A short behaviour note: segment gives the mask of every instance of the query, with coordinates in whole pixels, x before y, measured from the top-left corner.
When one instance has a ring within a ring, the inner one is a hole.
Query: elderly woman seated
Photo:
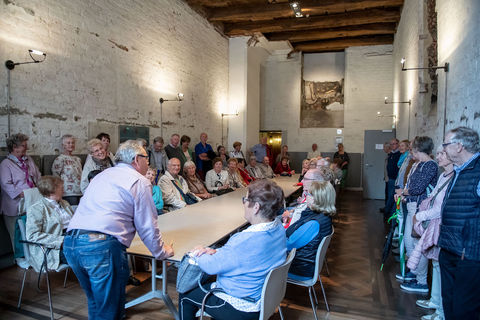
[[[217,275],[216,286],[224,291],[207,296],[205,307],[205,311],[215,319],[258,319],[261,303],[260,299],[265,278],[270,270],[282,264],[286,257],[286,242],[285,233],[279,220],[275,219],[277,211],[282,207],[284,198],[282,189],[271,180],[259,180],[249,184],[247,194],[243,199],[244,213],[245,219],[252,225],[243,231],[233,235],[224,246],[216,250],[211,248],[199,246],[193,249],[191,253],[202,270],[211,275]],[[199,308],[206,293],[198,287],[191,291],[179,296],[179,311],[183,320],[194,319],[196,312]],[[211,283],[204,286],[210,289]]]
[[[86,144],[88,145],[89,155],[86,160],[82,173],[81,178],[81,183],[80,185],[82,193],[84,193],[89,184],[88,176],[91,171],[96,170],[100,170],[102,171],[110,167],[114,167],[114,163],[108,155],[101,140],[97,139],[92,139]]]
[[[229,184],[228,178],[228,174],[226,170],[223,170],[223,163],[221,158],[218,157],[213,160],[213,168],[207,172],[205,180],[207,189],[210,192],[220,195],[233,190]]]
[[[332,225],[331,216],[335,214],[335,191],[332,185],[326,181],[316,181],[311,184],[309,190],[310,196],[307,201],[307,207],[301,212],[300,216],[296,222],[290,225],[286,231],[287,239],[287,250],[297,249],[296,254],[289,271],[289,277],[296,280],[303,280],[310,279],[314,276],[315,260],[318,247],[323,238],[332,233]],[[283,214],[284,221],[289,220],[289,214]]]
[[[67,228],[71,218],[73,215],[73,211],[68,202],[62,199],[64,188],[63,180],[58,177],[52,176],[44,176],[38,181],[37,186],[40,193],[43,197],[27,209],[26,224],[26,237],[28,241],[36,242],[54,248],[48,255],[48,269],[56,270],[61,263],[67,263],[61,248],[63,244],[64,232]],[[31,256],[31,261],[28,261],[38,273],[42,265],[44,257],[40,247],[31,245],[29,249]]]
[[[238,163],[237,159],[235,158],[231,158],[227,161],[228,165],[227,171],[228,175],[228,183],[233,189],[246,187],[247,185],[243,179],[237,167]]]
[[[208,199],[214,196],[214,195],[208,192],[206,188],[204,183],[196,172],[196,164],[192,161],[188,161],[184,164],[183,171],[183,176],[187,182],[189,190],[193,193],[198,197],[202,199]]]

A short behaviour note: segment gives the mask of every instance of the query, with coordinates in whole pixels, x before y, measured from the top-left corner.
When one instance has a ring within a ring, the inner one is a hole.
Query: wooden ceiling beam
[[[358,46],[365,46],[378,45],[393,44],[393,35],[382,35],[384,36],[367,37],[359,38],[341,39],[318,41],[314,42],[294,43],[292,44],[295,51],[301,51],[305,53],[325,52],[334,51],[338,51],[349,47]]]
[[[207,7],[212,7],[216,8],[238,6],[246,6],[254,4],[261,5],[266,3],[268,1],[264,0],[186,0],[186,2],[190,5],[195,5]],[[288,0],[279,0],[275,2],[287,2],[288,4]]]
[[[217,21],[235,23],[233,22],[270,20],[282,18],[293,18],[294,15],[289,3],[275,3],[269,4],[264,1],[262,5],[255,4],[244,6],[222,7],[210,8],[207,18],[212,22]],[[304,0],[300,2],[303,14],[311,16],[349,12],[367,9],[395,7],[399,7],[403,5],[404,0],[326,0],[322,1],[314,0]]]
[[[355,26],[350,26],[338,28],[317,29],[313,30],[270,33],[264,33],[264,36],[270,41],[277,41],[288,40],[292,42],[300,42],[331,39],[337,38],[354,37],[371,35],[394,34],[396,30],[396,23],[381,23],[377,24],[371,24]]]
[[[224,23],[224,31],[227,36],[232,36],[249,35],[258,32],[264,33],[275,32],[293,31],[308,30],[322,28],[329,28],[368,24],[377,23],[398,22],[400,18],[400,10],[390,10],[372,9],[368,10],[314,17],[294,19],[280,19],[273,21],[231,23]]]

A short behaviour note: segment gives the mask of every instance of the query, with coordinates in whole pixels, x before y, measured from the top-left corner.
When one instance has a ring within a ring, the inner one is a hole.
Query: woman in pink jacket
[[[18,133],[9,137],[6,142],[9,153],[7,157],[0,164],[1,207],[0,212],[3,216],[4,221],[11,240],[13,250],[15,250],[15,226],[19,212],[18,205],[23,196],[23,190],[35,187],[37,182],[41,175],[32,158],[26,155],[28,136],[22,133]],[[23,264],[23,260],[17,259],[17,264]]]
[[[433,270],[432,279],[431,298],[428,300],[417,300],[416,304],[421,307],[427,309],[436,309],[435,313],[423,316],[422,320],[439,319],[444,319],[441,292],[441,286],[440,269],[438,259],[440,249],[437,245],[441,220],[441,213],[443,200],[450,181],[453,176],[453,164],[447,157],[441,145],[437,150],[436,157],[438,164],[445,170],[439,177],[436,186],[428,198],[424,200],[420,206],[419,210],[415,215],[413,221],[414,227],[417,233],[421,233],[421,237],[408,261],[407,266],[411,269],[415,269],[417,266],[422,254],[427,258],[432,260]]]

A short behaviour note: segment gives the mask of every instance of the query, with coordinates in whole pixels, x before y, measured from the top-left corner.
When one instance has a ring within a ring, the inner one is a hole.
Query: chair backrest
[[[316,258],[315,263],[315,272],[313,277],[310,281],[310,282],[309,286],[313,286],[317,281],[323,266],[327,250],[329,246],[332,237],[334,233],[334,228],[332,225],[332,231],[330,235],[324,237],[321,242],[317,250]]]
[[[26,235],[26,230],[25,223],[20,217],[17,221],[17,225],[18,224],[21,236],[21,240],[25,241],[27,240]],[[30,252],[27,244],[25,243],[23,243],[23,248],[26,261],[29,262],[30,260]]]
[[[283,299],[285,295],[287,279],[288,275],[288,271],[295,255],[296,249],[293,249],[289,254],[285,262],[280,266],[269,271],[266,278],[265,282],[263,286],[261,298],[261,307],[259,320],[267,319],[275,312],[277,307]]]

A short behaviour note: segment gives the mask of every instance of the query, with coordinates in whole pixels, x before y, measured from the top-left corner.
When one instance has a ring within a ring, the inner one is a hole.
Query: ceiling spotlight
[[[178,93],[177,96],[177,100],[179,101],[183,101],[184,95],[183,93]]]
[[[302,14],[300,6],[298,2],[291,2],[290,5],[294,13],[297,18],[303,17],[303,12]]]

